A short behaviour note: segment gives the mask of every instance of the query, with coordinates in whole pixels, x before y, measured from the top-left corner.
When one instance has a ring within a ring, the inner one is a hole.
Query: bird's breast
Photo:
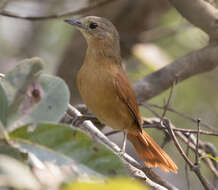
[[[80,70],[78,74],[77,81],[79,91],[84,102],[92,113],[95,114],[98,119],[105,124],[110,126],[114,128],[122,130],[122,129],[132,125],[133,121],[129,113],[125,104],[121,100],[118,95],[114,85],[116,74],[119,70],[116,66],[110,65],[101,65],[96,66],[89,63],[90,64],[84,64]]]

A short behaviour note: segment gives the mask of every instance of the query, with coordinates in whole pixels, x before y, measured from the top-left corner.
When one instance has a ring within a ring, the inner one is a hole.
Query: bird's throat
[[[121,60],[120,50],[120,46],[118,42],[107,41],[103,40],[95,40],[97,41],[92,41],[88,42],[88,46],[86,54],[97,57],[99,59],[101,57],[108,58],[112,58],[116,60]]]

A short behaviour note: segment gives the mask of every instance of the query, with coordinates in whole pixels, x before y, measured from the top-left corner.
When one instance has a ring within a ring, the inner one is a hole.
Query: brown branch
[[[127,164],[132,167],[136,170],[140,171],[144,174],[141,176],[143,179],[147,184],[155,189],[160,190],[167,190],[165,189],[177,190],[177,188],[162,179],[144,165],[139,164],[139,163],[126,153],[122,154],[120,154],[121,150],[117,145],[112,142],[100,131],[89,121],[86,121],[82,123],[78,122],[76,126],[72,126],[72,127],[85,133],[90,136],[93,140],[101,144],[102,144],[108,148],[118,156]],[[78,117],[81,117],[81,113],[75,108],[69,104],[67,113],[63,121],[68,124],[71,124],[73,120],[74,120]],[[152,174],[152,179],[149,177],[151,176],[147,177],[147,173]],[[138,176],[134,176],[138,178],[140,177]],[[70,118],[66,116],[68,116],[69,114]],[[159,184],[156,182],[158,180]]]
[[[217,50],[218,52],[218,47],[215,43],[214,45],[209,45],[197,51],[192,52],[188,55],[178,59],[172,63],[157,71],[152,73],[137,81],[134,85],[134,87],[139,103],[141,103],[161,93],[170,87],[177,78],[179,83],[180,82],[186,79],[195,75],[213,70],[218,64],[218,57]],[[217,39],[218,27],[217,21],[218,15],[218,11],[211,5],[203,0],[170,0],[171,4],[175,6],[178,11],[189,21],[196,26],[200,28],[209,34],[211,41]],[[193,12],[197,12],[199,14],[193,14]]]
[[[176,136],[177,136],[194,151],[196,150],[196,144],[195,146],[196,140],[194,140],[191,137],[191,132],[190,134],[189,129],[182,129],[182,130],[177,128],[170,123],[171,127],[171,129],[175,132]],[[217,153],[213,151],[213,152],[207,150],[206,147],[208,143],[202,143],[200,140],[199,144],[202,149],[199,150],[199,153],[200,157],[203,157],[203,160],[207,165],[213,174],[218,178],[218,172],[214,163],[211,159],[204,157],[205,154],[210,153],[211,155],[215,155]],[[153,128],[163,130],[163,129],[166,130],[166,126],[162,125],[160,125],[160,119],[158,118],[149,118],[149,119],[151,123],[149,124],[147,124],[148,120],[143,124],[144,128]],[[199,131],[197,130],[193,131],[196,133]],[[192,143],[190,143],[190,140],[191,138],[192,140]],[[205,150],[205,151],[203,150],[204,148]],[[199,132],[200,134],[200,129]]]
[[[178,59],[172,63],[159,70],[148,75],[142,78],[135,83],[134,82],[134,87],[137,97],[138,101],[140,104],[149,99],[161,93],[172,85],[174,81],[180,82],[188,78],[201,73],[205,72],[210,71],[217,67],[218,63],[218,45],[209,45],[199,50],[193,52],[188,55]]]
[[[174,132],[171,127],[170,122],[169,124],[169,120],[165,119],[163,122],[163,126],[164,125],[167,127],[168,131],[171,136],[173,141],[179,152],[183,158],[190,167],[195,173],[199,179],[205,189],[206,190],[210,190],[212,189],[211,185],[210,185],[205,177],[201,174],[200,169],[200,168],[195,166],[192,162],[186,155],[177,138]]]
[[[172,125],[171,127],[172,129],[179,138],[185,143],[194,151],[195,151],[195,141],[189,144],[188,142],[190,138],[187,136],[191,136],[188,134],[194,133],[198,133],[198,130],[186,129],[177,128]],[[162,117],[157,114],[158,115],[157,118],[150,118],[145,119],[143,124],[144,128],[153,128],[162,130],[166,130],[166,127],[162,125],[160,125],[160,118]],[[216,165],[213,164],[215,163],[208,158],[203,158],[202,160],[206,163],[208,167],[214,175],[214,176],[218,177],[218,172],[216,168]],[[202,149],[199,150],[199,154],[202,158],[205,154],[209,153],[213,155],[216,155],[216,150],[212,152],[210,150],[208,153],[206,146],[209,143],[201,143],[200,141],[200,145]],[[200,134],[208,135],[212,135],[217,136],[218,134],[218,133],[200,130],[199,131]],[[84,113],[87,114],[87,107],[84,105],[77,105],[76,107]],[[105,134],[106,135],[110,135],[120,132],[118,131],[114,131],[110,132]],[[156,117],[156,112],[153,111],[155,114]],[[201,150],[204,149],[205,151]]]
[[[175,132],[176,135],[185,143],[186,143],[194,152],[196,147],[195,144],[191,143],[190,142],[191,136],[190,139],[188,135],[190,134],[185,135],[180,132]],[[214,175],[215,176],[218,178],[218,172],[216,168],[214,166],[213,161],[212,163],[211,159],[207,158],[203,158],[203,160],[207,165],[211,171]],[[202,157],[206,154],[205,151],[204,152],[201,148],[199,151],[200,158],[201,157]]]
[[[167,109],[168,111],[178,115],[179,116],[191,121],[195,123],[197,123],[197,119],[191,117],[191,116],[181,112],[175,110],[175,109],[168,107]],[[212,134],[211,135],[214,134],[216,137],[218,134],[218,132],[214,129],[215,128],[211,126],[206,123],[205,123],[202,121],[201,120],[200,126],[207,128],[213,131],[215,133],[210,132],[208,132]],[[157,105],[148,103],[142,103],[141,105],[146,107],[147,109],[149,106],[152,107],[160,109],[164,109],[164,107],[162,106]],[[206,134],[208,133],[204,133]],[[208,134],[209,135],[211,134]]]
[[[167,129],[163,126],[159,125],[159,120],[155,119],[158,118],[161,118],[161,116],[150,108],[149,106],[156,107],[160,109],[164,109],[164,107],[152,104],[143,103],[142,106],[144,106],[149,109],[149,110],[156,118],[150,118],[150,122],[149,125],[146,118],[146,121],[145,119],[143,124],[144,128],[151,128],[160,129],[160,130]],[[197,133],[198,131],[198,130],[191,129],[187,129],[179,128],[174,127],[173,129],[175,132],[179,131],[183,133]],[[75,108],[79,110],[81,112],[86,115],[88,112],[87,107],[83,104],[77,104],[79,105],[75,105]],[[199,130],[199,131],[200,134],[205,135],[218,136],[218,132],[214,132],[203,130]],[[114,130],[112,131],[107,133],[104,135],[109,136],[117,133],[120,131],[116,131]],[[197,123],[197,120],[193,119],[195,118],[188,118],[184,117],[184,118],[189,120],[192,119],[193,122]],[[168,108],[168,111],[177,112],[173,109],[172,108]],[[95,122],[95,125],[97,125],[97,127],[101,127],[102,125],[103,124],[98,125],[97,123],[101,123],[99,122]],[[200,126],[204,125],[203,124],[203,122],[201,120]],[[179,117],[180,116],[180,112],[177,113],[179,113]],[[184,116],[182,115],[181,115],[182,118]],[[183,114],[182,112],[181,114]],[[205,125],[207,125],[206,123]]]
[[[213,188],[208,182],[207,180],[202,174],[200,170],[199,159],[199,137],[200,123],[200,119],[197,120],[197,124],[198,128],[195,152],[195,163],[193,164],[192,162],[185,153],[176,136],[168,119],[164,119],[165,114],[167,113],[167,109],[169,106],[170,105],[173,94],[173,90],[175,85],[175,82],[174,82],[170,91],[170,92],[166,105],[165,104],[164,109],[161,119],[160,117],[160,122],[159,122],[161,126],[165,126],[167,129],[170,136],[171,136],[174,143],[179,152],[185,161],[195,173],[199,179],[203,186],[206,190],[209,190]],[[187,136],[190,137],[190,135]],[[189,143],[189,140],[188,141]]]
[[[187,129],[177,128],[173,128],[173,131],[177,132],[178,131],[184,133],[198,133],[199,131],[199,134],[208,135],[214,136],[218,136],[218,133],[211,132],[202,130],[197,131],[199,130]],[[155,123],[153,124],[148,124],[150,125],[144,124],[144,128],[153,128],[162,130],[167,128],[163,127],[165,126],[160,126],[157,122],[155,125]]]
[[[183,158],[186,162],[186,164],[187,162],[192,169],[193,166],[192,161],[187,157],[185,153],[177,139],[173,130],[172,131],[171,123],[170,125],[169,120],[165,119],[163,122],[163,124],[167,129],[172,138],[173,141],[178,150]]]
[[[177,9],[179,13],[191,23],[204,31],[210,36],[211,40],[213,40],[218,39],[218,10],[210,4],[204,0],[169,0],[170,3]],[[198,14],[193,14],[196,13]]]
[[[61,13],[57,13],[48,15],[38,16],[31,16],[19,15],[13,12],[12,12],[5,10],[0,11],[0,15],[13,18],[27,20],[32,21],[36,21],[52,19],[62,18],[64,17],[77,15],[81,14],[86,13],[89,11],[102,6],[106,4],[110,3],[117,0],[102,0],[95,3],[90,3],[92,4],[88,6],[75,11],[69,11]]]
[[[196,139],[190,132],[186,132],[190,130],[191,129],[181,129],[177,130],[174,126],[170,124],[173,131],[175,131],[175,134],[183,140],[186,144],[192,148],[192,150],[196,152],[196,146],[198,146],[193,144],[199,143],[199,144],[201,148],[205,150],[206,151],[200,150],[198,151],[198,155],[199,153],[201,157],[207,153],[208,153],[206,149],[208,143],[203,143],[198,139],[199,142],[198,143]],[[149,120],[147,118],[144,122],[144,127],[151,128],[162,129],[162,130],[167,128],[163,127],[165,126],[160,124],[163,122],[160,122],[161,120],[159,116],[158,118],[150,119],[150,123],[149,125],[147,124]],[[208,166],[210,170],[211,170],[215,177],[218,177],[218,172],[216,168],[216,162],[214,165],[214,162],[209,159],[204,159],[204,161]],[[216,150],[213,149],[215,148],[211,148],[211,146],[210,144],[209,153],[216,156]],[[194,131],[194,132],[199,134],[200,133],[200,129],[198,128],[199,129]],[[189,145],[189,140],[192,139],[192,144]],[[197,120],[198,126],[200,125],[199,120]],[[212,149],[212,151],[210,150]],[[207,131],[206,132],[207,134]],[[187,139],[188,137],[188,140]],[[187,143],[188,142],[188,145]]]
[[[184,134],[187,134],[190,130],[188,129],[178,129],[171,125],[171,130],[176,132],[174,133],[186,143],[188,142],[188,146],[194,151],[196,150],[196,145],[187,141],[190,141],[185,136]],[[148,126],[148,121],[147,119],[144,123],[144,126],[147,126],[147,128],[157,128],[158,125],[160,126],[160,118],[156,119],[151,119],[150,118],[151,122]],[[206,158],[202,159],[207,163],[208,166],[211,170],[215,176],[217,176],[217,172],[216,169],[210,159]],[[203,182],[207,183],[205,182],[205,178],[202,176],[201,172],[197,171],[197,168],[196,171],[196,175],[198,175],[201,180],[203,178]],[[190,131],[196,133],[200,132],[205,133],[203,132],[207,133],[206,131],[196,130],[192,130]],[[202,149],[200,150],[199,151],[199,155],[201,156],[205,155],[205,153]],[[78,107],[82,107],[83,112],[87,113],[86,112],[86,108],[84,106],[80,106]],[[189,167],[191,162],[192,166],[191,164],[192,167],[191,167],[194,171],[193,167],[195,167],[195,165],[187,158],[190,162],[189,163]],[[163,125],[162,127],[158,127],[160,129],[166,129],[166,126]],[[116,133],[120,131],[118,131],[114,131],[110,133]],[[180,130],[185,133],[183,134],[179,131],[179,130]],[[185,155],[184,151],[183,152]]]

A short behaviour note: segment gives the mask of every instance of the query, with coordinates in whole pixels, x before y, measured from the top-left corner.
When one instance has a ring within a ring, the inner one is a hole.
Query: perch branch
[[[177,128],[171,124],[171,127],[172,129],[178,137],[194,151],[195,151],[195,142],[197,141],[192,141],[192,143],[188,143],[189,139],[189,135],[198,133],[198,130],[189,129],[185,129]],[[209,153],[210,154],[216,156],[216,149],[215,151],[212,147],[213,151],[214,152],[208,151],[212,149],[210,148],[206,150],[207,142],[205,143],[200,142],[200,147],[204,148],[199,150],[199,155],[204,158],[202,160],[206,163],[208,167],[214,175],[214,176],[218,177],[218,172],[216,168],[216,166],[211,159],[203,157],[204,155]],[[166,127],[164,125],[160,125],[160,120],[161,116],[158,114],[154,114],[155,116],[157,115],[157,118],[151,118],[144,120],[143,127],[146,128],[153,128],[166,131]],[[200,130],[199,131],[200,134],[216,136],[218,135],[218,133],[208,131]],[[87,114],[87,108],[85,105],[79,104],[80,105],[76,105],[76,108],[83,112],[85,114]],[[110,132],[105,134],[106,136],[115,134],[119,132],[120,131],[112,131]]]
[[[100,131],[89,121],[85,121],[82,123],[77,124],[77,126],[73,126],[77,129],[89,135],[93,140],[102,144],[107,147],[118,156],[122,159],[121,160],[128,164],[130,166],[135,168],[140,171],[144,174],[144,180],[147,184],[155,189],[159,190],[163,190],[167,189],[176,190],[177,188],[170,184],[166,181],[163,181],[160,177],[155,174],[148,168],[143,165],[140,164],[126,153],[122,154],[120,154],[121,149],[115,144],[112,142]],[[69,124],[73,120],[81,116],[81,114],[77,109],[70,105],[68,107],[68,112],[67,112],[72,118],[72,120],[65,122]],[[148,172],[152,174],[152,180],[147,177]],[[159,183],[158,185],[156,181],[160,182]],[[153,177],[154,178],[156,179],[154,181]]]

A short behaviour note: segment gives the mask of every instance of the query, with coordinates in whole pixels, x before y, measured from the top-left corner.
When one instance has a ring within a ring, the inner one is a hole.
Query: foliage
[[[201,157],[200,156],[200,160],[203,158],[209,158],[217,162],[218,164],[218,156],[215,157],[210,154],[207,154],[205,155]]]
[[[124,169],[119,158],[110,151],[99,145],[94,143],[84,134],[66,125],[59,123],[66,111],[69,103],[69,91],[67,86],[63,80],[54,76],[42,74],[43,64],[40,58],[25,59],[0,80],[0,123],[1,127],[0,136],[0,181],[3,180],[3,186],[24,189],[40,189],[44,184],[53,188],[58,188],[64,181],[67,185],[69,180],[74,181],[78,179],[89,182],[95,179],[102,181],[106,176],[113,175],[125,175]],[[9,138],[5,138],[5,134],[9,134]],[[56,171],[54,176],[52,169]]]

